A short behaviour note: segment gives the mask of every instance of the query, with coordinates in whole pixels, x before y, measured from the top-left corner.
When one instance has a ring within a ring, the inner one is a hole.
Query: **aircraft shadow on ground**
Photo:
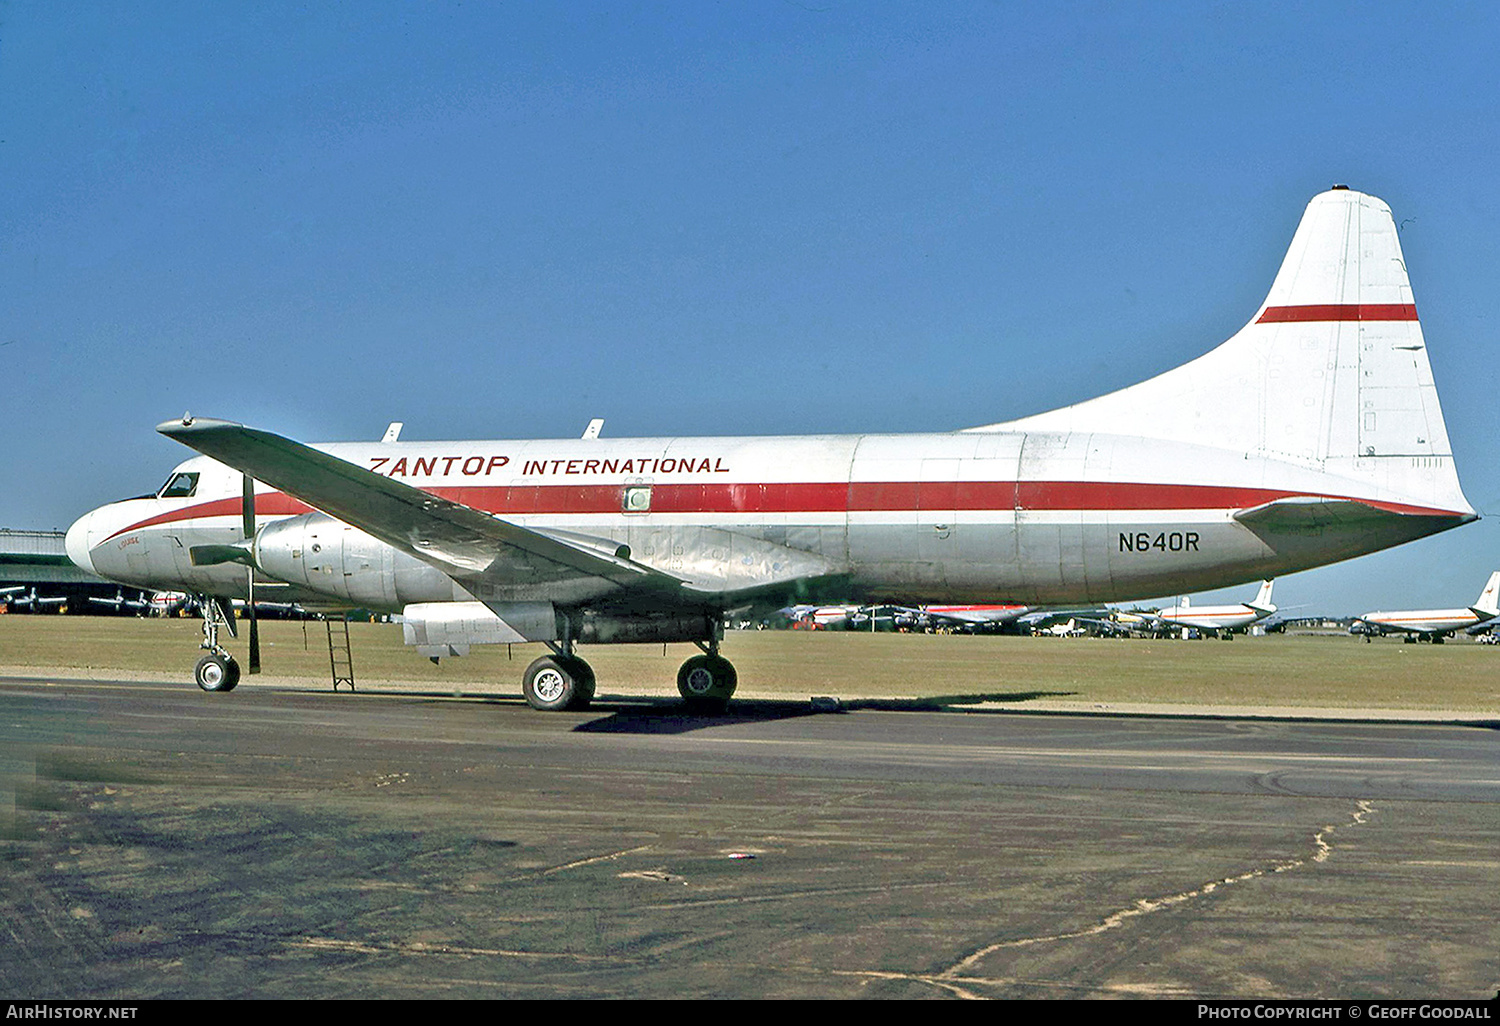
[[[596,701],[592,709],[610,714],[573,727],[575,732],[640,734],[676,734],[716,727],[784,720],[820,715],[835,715],[854,711],[939,712],[961,709],[970,712],[999,711],[964,708],[987,703],[1015,704],[1035,699],[1073,697],[1077,692],[1028,691],[965,694],[914,699],[873,699],[805,701],[746,699],[733,700],[724,711],[693,710],[678,699],[645,699],[616,704],[608,701]]]

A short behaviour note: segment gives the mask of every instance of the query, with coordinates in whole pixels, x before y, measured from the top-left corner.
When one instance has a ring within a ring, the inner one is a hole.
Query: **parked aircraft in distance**
[[[1467,629],[1466,633],[1476,637],[1479,642],[1485,644],[1500,644],[1500,634],[1496,634],[1496,628],[1500,626],[1500,619],[1492,618],[1492,619],[1473,626]]]
[[[1351,632],[1365,634],[1368,640],[1371,635],[1402,634],[1404,641],[1414,642],[1424,639],[1438,645],[1459,630],[1474,627],[1500,615],[1500,571],[1494,571],[1474,605],[1464,609],[1441,609],[1396,611],[1386,612],[1379,611],[1362,614],[1350,628]]]
[[[68,601],[66,596],[40,596],[35,586],[28,589],[24,586],[6,589],[4,600],[12,611],[18,608],[24,608],[31,612],[37,612],[52,608],[63,611]],[[25,592],[25,594],[15,594],[18,592]]]
[[[1225,587],[1336,562],[1449,529],[1477,519],[1460,486],[1390,208],[1376,198],[1339,186],[1311,200],[1264,302],[1241,331],[1202,357],[1126,389],[1050,412],[944,434],[348,443],[309,446],[261,429],[186,415],[157,429],[204,454],[181,464],[155,496],[108,504],[81,517],[67,533],[67,552],[81,567],[124,584],[230,598],[274,589],[277,600],[401,613],[406,641],[428,657],[459,654],[481,643],[542,642],[552,650],[526,668],[522,690],[537,709],[581,708],[595,692],[594,672],[577,653],[578,644],[691,641],[703,649],[679,668],[678,690],[690,702],[720,706],[736,689],[737,671],[718,651],[724,617],[798,601],[1094,604]],[[218,641],[220,603],[208,602],[197,682],[208,691],[233,688],[239,667]],[[250,660],[259,658],[251,619]]]
[[[1230,632],[1247,627],[1274,614],[1278,608],[1271,602],[1274,580],[1263,581],[1255,600],[1249,602],[1224,605],[1193,607],[1186,595],[1171,607],[1158,609],[1154,615],[1159,624],[1167,627],[1196,629],[1202,632],[1213,632],[1224,638],[1232,636]]]
[[[150,598],[143,593],[138,592],[134,598],[127,598],[121,587],[114,598],[90,596],[89,601],[95,604],[111,607],[118,612],[132,610],[141,613],[148,609],[150,605]]]
[[[928,629],[936,627],[947,627],[972,631],[996,630],[1007,624],[1012,624],[1029,611],[1030,607],[1017,604],[927,604],[914,607],[894,607],[893,614],[898,625]]]
[[[182,591],[166,590],[150,592],[147,596],[147,613],[152,616],[175,616],[196,611],[200,604],[194,596]]]
[[[782,608],[777,612],[791,622],[794,629],[821,629],[842,628],[854,623],[867,623],[870,617],[863,605],[814,605],[802,604]]]

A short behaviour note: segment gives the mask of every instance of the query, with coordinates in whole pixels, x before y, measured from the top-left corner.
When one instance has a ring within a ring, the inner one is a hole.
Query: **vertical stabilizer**
[[[1493,618],[1500,615],[1500,571],[1495,571],[1490,577],[1478,600],[1471,609],[1487,618]]]
[[[1215,447],[1307,467],[1360,483],[1370,496],[1463,514],[1473,513],[1461,491],[1396,228],[1389,207],[1378,198],[1337,187],[1311,200],[1263,305],[1237,334],[1200,358],[1134,386],[1067,408],[973,430],[1119,433]]]
[[[1275,607],[1272,603],[1272,595],[1274,580],[1263,581],[1255,600],[1247,605],[1258,611],[1274,611]]]

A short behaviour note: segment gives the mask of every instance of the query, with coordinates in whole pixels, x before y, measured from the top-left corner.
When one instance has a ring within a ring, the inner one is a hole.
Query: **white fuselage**
[[[815,556],[838,571],[842,598],[931,602],[1093,603],[1228,586],[1370,552],[1472,519],[1471,511],[1419,507],[1373,483],[1348,480],[1303,464],[1195,445],[1112,434],[992,431],[948,434],[716,438],[598,439],[347,444],[317,446],[352,463],[527,527],[572,531],[629,545],[633,559],[671,574],[690,560],[716,558],[682,543],[694,528],[715,528]],[[200,475],[191,496],[125,500],[88,513],[68,531],[68,554],[104,577],[141,587],[244,597],[246,570],[236,563],[192,566],[192,547],[242,541],[240,474],[201,456],[177,468]],[[285,599],[395,610],[414,602],[463,601],[474,597],[436,568],[338,522],[329,520],[283,578]],[[1269,537],[1236,521],[1234,513],[1280,499],[1306,496],[1350,499],[1401,512],[1386,522]],[[256,527],[308,513],[308,507],[281,493],[257,490]],[[569,601],[541,590],[539,600]]]
[[[1420,634],[1439,634],[1450,633],[1473,626],[1491,617],[1483,617],[1468,609],[1433,609],[1429,610],[1379,611],[1367,613],[1358,618],[1362,622],[1385,631],[1396,631]]]
[[[1157,610],[1157,619],[1174,626],[1195,628],[1203,630],[1235,630],[1248,626],[1268,617],[1275,610],[1257,610],[1244,603],[1228,605],[1195,607],[1190,605],[1177,605]]]

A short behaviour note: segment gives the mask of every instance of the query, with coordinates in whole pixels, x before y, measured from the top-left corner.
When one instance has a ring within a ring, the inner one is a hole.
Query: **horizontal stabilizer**
[[[1474,514],[1461,514],[1401,507],[1395,505],[1321,496],[1292,496],[1235,512],[1234,519],[1259,534],[1291,535],[1320,533],[1330,528],[1347,528],[1423,519],[1464,522],[1475,519]]]

